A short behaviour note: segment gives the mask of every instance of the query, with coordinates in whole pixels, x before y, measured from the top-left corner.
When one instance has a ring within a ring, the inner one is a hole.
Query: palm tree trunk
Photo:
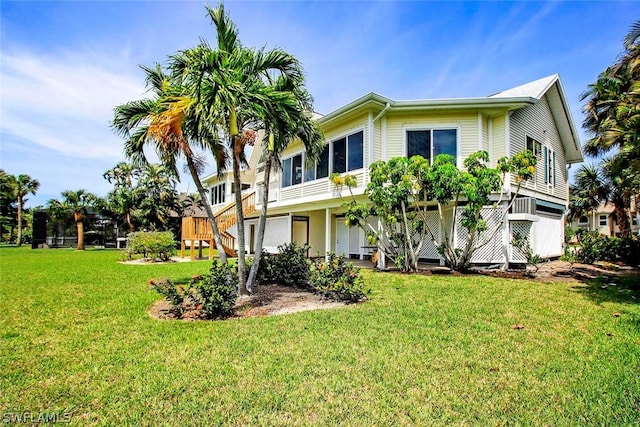
[[[233,158],[233,171],[234,179],[233,186],[235,195],[237,224],[236,223],[237,231],[238,275],[239,285],[238,292],[241,296],[249,294],[246,284],[246,268],[245,249],[244,222],[244,218],[242,210],[242,203],[240,167],[240,154],[242,151],[240,144],[239,137],[232,137],[234,141]]]
[[[265,162],[264,180],[263,185],[261,213],[260,215],[258,229],[254,251],[254,258],[246,284],[247,291],[251,293],[253,292],[253,287],[256,281],[260,263],[266,226],[267,212],[269,196],[269,189],[270,175],[273,159],[272,154],[268,153]]]
[[[203,205],[207,214],[210,223],[216,246],[218,250],[220,260],[224,263],[227,263],[227,256],[223,247],[220,233],[215,220],[215,217],[207,200],[207,196],[198,175],[197,170],[190,152],[185,151],[185,156],[187,161],[187,165],[201,198],[204,201]]]
[[[77,250],[85,250],[84,237],[84,229],[83,218],[81,214],[77,213],[76,212],[75,217],[77,228]]]
[[[21,196],[18,196],[17,201],[17,237],[16,242],[17,246],[21,246],[22,240],[22,223],[23,205],[23,201]]]

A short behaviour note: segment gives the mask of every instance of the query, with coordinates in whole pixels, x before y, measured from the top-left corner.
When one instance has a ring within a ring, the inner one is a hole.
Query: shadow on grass
[[[615,276],[601,275],[591,279],[580,279],[581,285],[573,286],[572,289],[587,296],[597,304],[608,302],[627,304],[638,304],[640,301],[640,276]]]

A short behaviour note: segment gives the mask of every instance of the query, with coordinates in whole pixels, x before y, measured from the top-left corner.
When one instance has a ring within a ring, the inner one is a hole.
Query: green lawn
[[[279,316],[211,322],[158,321],[148,316],[147,308],[160,297],[148,288],[147,279],[163,277],[185,279],[208,270],[209,261],[163,265],[117,265],[121,255],[115,251],[34,250],[5,247],[0,248],[0,421],[15,413],[72,413],[72,424],[145,425],[324,425],[329,424],[368,425],[516,424],[535,425],[638,425],[640,419],[640,292],[622,288],[498,279],[476,276],[459,277],[425,276],[367,272],[365,278],[372,291],[369,302],[344,308]],[[523,330],[511,329],[512,324],[524,324]]]

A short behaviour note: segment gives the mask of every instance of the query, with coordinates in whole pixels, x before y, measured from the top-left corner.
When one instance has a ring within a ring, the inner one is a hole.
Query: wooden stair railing
[[[197,240],[200,242],[199,247],[199,257],[202,257],[202,241],[207,241],[210,247],[209,254],[209,258],[212,259],[212,249],[216,246],[212,233],[208,218],[202,218],[188,217],[183,219],[182,224],[182,235],[181,256],[184,257],[185,245],[185,240],[191,240],[191,259],[194,260],[194,246],[193,241]],[[236,256],[235,243],[236,238],[226,230],[237,224],[237,220],[235,206],[235,201],[226,205],[215,214],[214,218],[218,227],[221,237],[223,249],[228,256]],[[248,215],[255,212],[255,192],[251,192],[242,196],[242,210],[244,215]]]

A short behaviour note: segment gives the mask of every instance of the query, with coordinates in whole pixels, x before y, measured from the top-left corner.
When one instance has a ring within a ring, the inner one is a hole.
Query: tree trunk
[[[620,237],[627,238],[631,237],[631,226],[627,209],[624,206],[627,206],[626,202],[623,206],[618,206],[615,207],[618,225],[620,233]]]
[[[246,284],[247,291],[251,293],[253,292],[253,287],[257,278],[262,252],[264,238],[266,226],[267,212],[269,196],[269,190],[270,174],[272,166],[273,158],[270,152],[265,160],[264,182],[263,183],[264,188],[262,194],[262,202],[261,211],[254,250],[254,259]]]
[[[227,256],[223,247],[220,233],[216,223],[215,218],[210,205],[207,199],[207,194],[199,178],[191,153],[185,150],[185,156],[187,161],[187,165],[201,198],[210,223],[215,243],[219,253],[219,258],[223,263],[227,263]]]
[[[21,246],[22,240],[22,224],[23,204],[23,200],[21,196],[18,196],[17,201],[17,237],[16,242],[17,246]]]
[[[77,250],[85,250],[84,237],[84,229],[83,218],[82,214],[78,213],[74,213],[77,229]]]
[[[131,214],[128,210],[125,215],[125,219],[128,225],[129,231],[131,233],[135,232],[135,227],[131,220]]]
[[[238,278],[239,282],[238,289],[239,296],[250,295],[246,286],[246,265],[245,252],[244,219],[242,205],[242,196],[241,192],[242,186],[240,172],[240,155],[242,152],[242,147],[238,136],[232,138],[234,140],[233,170],[234,180],[233,185],[235,196],[237,224],[237,248],[238,259],[237,263],[238,269]]]

